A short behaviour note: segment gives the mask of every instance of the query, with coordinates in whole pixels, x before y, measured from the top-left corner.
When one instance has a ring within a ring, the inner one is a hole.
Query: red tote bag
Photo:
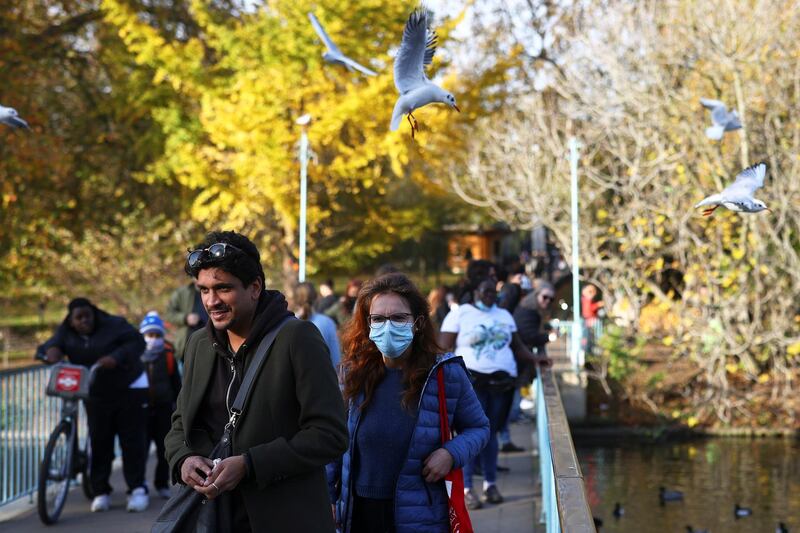
[[[466,505],[464,491],[464,482],[462,469],[452,469],[444,478],[449,502],[449,517],[451,533],[474,533]],[[450,440],[452,436],[449,426],[445,395],[443,366],[440,366],[437,374],[441,439],[443,444]]]

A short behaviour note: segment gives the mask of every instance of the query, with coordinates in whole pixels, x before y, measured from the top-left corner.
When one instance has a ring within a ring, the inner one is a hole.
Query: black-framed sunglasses
[[[375,314],[370,314],[368,317],[368,321],[370,328],[375,329],[383,328],[387,321],[391,322],[395,327],[401,327],[412,322],[413,315],[410,313],[397,313],[390,316]]]
[[[545,301],[552,301],[554,300],[554,296],[546,295],[541,295],[540,298]]]
[[[229,243],[215,243],[206,248],[193,250],[189,250],[187,254],[187,263],[190,268],[194,268],[202,263],[221,259],[233,253],[242,253],[242,250]]]

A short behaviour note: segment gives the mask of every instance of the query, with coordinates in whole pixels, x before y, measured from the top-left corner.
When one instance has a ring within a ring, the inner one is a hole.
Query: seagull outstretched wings
[[[703,106],[711,111],[711,116],[713,125],[706,129],[706,136],[713,140],[720,140],[725,132],[736,130],[742,127],[739,117],[736,111],[728,111],[727,106],[721,101],[711,99],[701,98],[700,101]]]
[[[413,111],[425,105],[437,102],[446,104],[460,112],[453,95],[429,81],[425,73],[425,67],[431,64],[436,50],[437,35],[428,28],[430,14],[424,9],[418,9],[411,14],[404,28],[401,45],[394,63],[394,81],[400,96],[395,104],[389,129],[393,131],[398,129],[405,114],[410,124],[413,138],[419,126],[413,115]]]
[[[760,162],[745,169],[739,173],[733,183],[727,187],[722,192],[707,197],[697,204],[695,208],[710,206],[703,211],[703,216],[708,216],[721,205],[733,211],[751,213],[769,210],[765,203],[752,197],[756,191],[763,186],[768,167],[766,163]]]
[[[308,16],[316,32],[323,43],[327,47],[328,51],[323,54],[324,59],[329,62],[343,65],[349,69],[354,69],[359,71],[366,75],[375,76],[377,73],[367,68],[345,55],[332,40],[328,35],[321,24],[313,13],[309,11]]]

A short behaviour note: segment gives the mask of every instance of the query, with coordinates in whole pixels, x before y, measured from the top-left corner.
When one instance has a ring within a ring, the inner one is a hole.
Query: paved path
[[[470,511],[475,533],[529,533],[534,531],[538,522],[535,518],[540,503],[540,490],[538,484],[538,457],[533,455],[533,435],[535,431],[535,422],[525,421],[511,425],[512,442],[525,448],[525,452],[507,453],[500,453],[499,465],[510,468],[509,472],[499,472],[497,483],[499,489],[505,500],[501,505],[484,504],[482,509]],[[482,478],[476,476],[474,486],[482,489]]]
[[[163,501],[156,496],[152,498],[150,507],[145,513],[126,513],[125,508],[126,503],[125,486],[120,468],[115,468],[111,482],[116,489],[112,496],[112,509],[104,513],[89,513],[89,502],[83,495],[79,487],[71,491],[65,508],[57,525],[48,527],[41,524],[34,504],[29,503],[28,499],[12,504],[19,511],[16,516],[4,520],[1,514],[7,514],[9,510],[5,508],[0,515],[0,532],[39,532],[43,531],[76,533],[99,532],[130,533],[149,532]],[[509,472],[498,472],[498,486],[506,501],[499,505],[485,505],[483,509],[470,512],[476,533],[528,533],[534,531],[534,507],[537,503],[539,490],[536,484],[538,465],[531,452],[534,423],[527,421],[512,425],[512,438],[515,443],[525,447],[527,451],[509,454],[501,453],[499,464],[510,468]],[[153,457],[148,461],[148,475],[152,475]],[[475,487],[482,487],[482,477],[475,477]]]

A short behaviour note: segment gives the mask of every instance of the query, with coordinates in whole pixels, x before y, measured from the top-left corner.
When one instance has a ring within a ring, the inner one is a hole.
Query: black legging
[[[154,480],[154,485],[156,489],[169,488],[169,466],[165,454],[165,447],[164,440],[171,427],[171,417],[173,410],[172,404],[162,404],[150,407],[147,412],[147,438],[146,449],[149,449],[150,442],[155,442],[156,446],[156,462]]]
[[[95,495],[110,494],[112,490],[109,480],[114,456],[114,437],[119,436],[120,446],[122,450],[123,472],[129,491],[145,485],[145,472],[147,449],[146,431],[147,423],[147,389],[126,389],[113,398],[91,398],[86,404],[91,445],[90,476],[92,489]]]

